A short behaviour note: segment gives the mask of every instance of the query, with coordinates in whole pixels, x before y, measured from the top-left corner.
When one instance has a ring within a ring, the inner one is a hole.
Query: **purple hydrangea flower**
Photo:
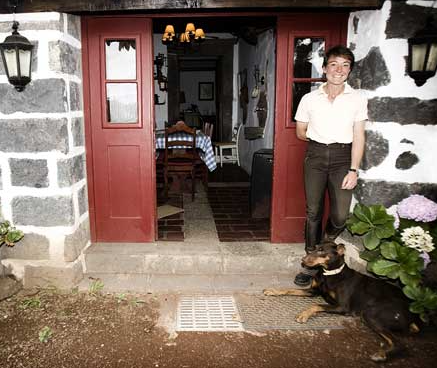
[[[397,209],[398,215],[402,218],[414,220],[420,222],[429,222],[433,221],[437,219],[437,203],[436,203],[421,195],[416,195],[416,194],[404,199],[398,203]]]
[[[431,261],[430,257],[427,252],[422,252],[421,254],[420,252],[420,257],[423,259],[424,263],[424,268],[428,267],[427,266]]]

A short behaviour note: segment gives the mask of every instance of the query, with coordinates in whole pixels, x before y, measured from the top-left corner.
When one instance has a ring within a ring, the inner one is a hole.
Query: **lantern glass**
[[[427,44],[414,44],[416,45],[412,45],[412,71],[423,71],[424,69],[425,58],[426,56]]]
[[[437,43],[434,43],[432,44],[431,45],[428,60],[426,67],[426,70],[429,71],[435,71],[437,66]]]
[[[31,63],[31,51],[29,50],[19,50],[20,71],[22,77],[30,77],[31,69],[30,71]]]
[[[9,79],[11,77],[18,77],[18,70],[17,57],[16,50],[15,48],[13,49],[5,49],[4,52],[4,56],[6,65],[5,65],[8,75]]]

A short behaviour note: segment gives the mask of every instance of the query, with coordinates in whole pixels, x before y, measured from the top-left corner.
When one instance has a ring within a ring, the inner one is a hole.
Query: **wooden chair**
[[[176,177],[183,190],[184,181],[187,177],[191,179],[191,189],[192,199],[194,202],[195,192],[195,162],[198,156],[196,150],[196,129],[188,127],[184,122],[178,122],[177,124],[165,130],[164,170],[164,193],[166,198],[168,198],[169,176]],[[179,136],[184,133],[183,137]]]
[[[211,138],[212,138],[213,131],[214,125],[212,123],[206,122],[203,125],[203,133]]]
[[[223,162],[228,162],[237,163],[239,167],[240,165],[238,147],[238,142],[241,131],[243,126],[241,123],[238,128],[235,136],[231,142],[218,142],[214,143],[216,159],[220,161],[221,168],[223,166]],[[225,155],[223,150],[227,150],[231,151],[231,155]]]

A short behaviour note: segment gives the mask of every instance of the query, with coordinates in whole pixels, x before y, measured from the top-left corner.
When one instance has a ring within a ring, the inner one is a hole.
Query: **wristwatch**
[[[355,172],[358,177],[358,169],[351,168],[347,171]]]

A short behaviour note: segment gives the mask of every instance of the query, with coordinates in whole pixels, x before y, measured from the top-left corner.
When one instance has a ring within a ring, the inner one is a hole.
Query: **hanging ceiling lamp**
[[[202,28],[198,28],[196,29],[193,23],[187,23],[185,28],[185,32],[180,33],[177,37],[174,30],[174,26],[170,24],[165,26],[165,30],[162,37],[162,43],[165,45],[169,45],[174,44],[177,39],[180,44],[188,44],[194,41],[194,42],[199,43],[205,40],[205,34]]]
[[[32,52],[34,46],[30,43],[28,39],[18,33],[19,22],[14,21],[12,27],[13,30],[12,35],[6,37],[3,43],[0,43],[0,50],[6,74],[10,83],[14,86],[16,90],[20,92],[24,90],[26,85],[31,81],[31,74]]]

